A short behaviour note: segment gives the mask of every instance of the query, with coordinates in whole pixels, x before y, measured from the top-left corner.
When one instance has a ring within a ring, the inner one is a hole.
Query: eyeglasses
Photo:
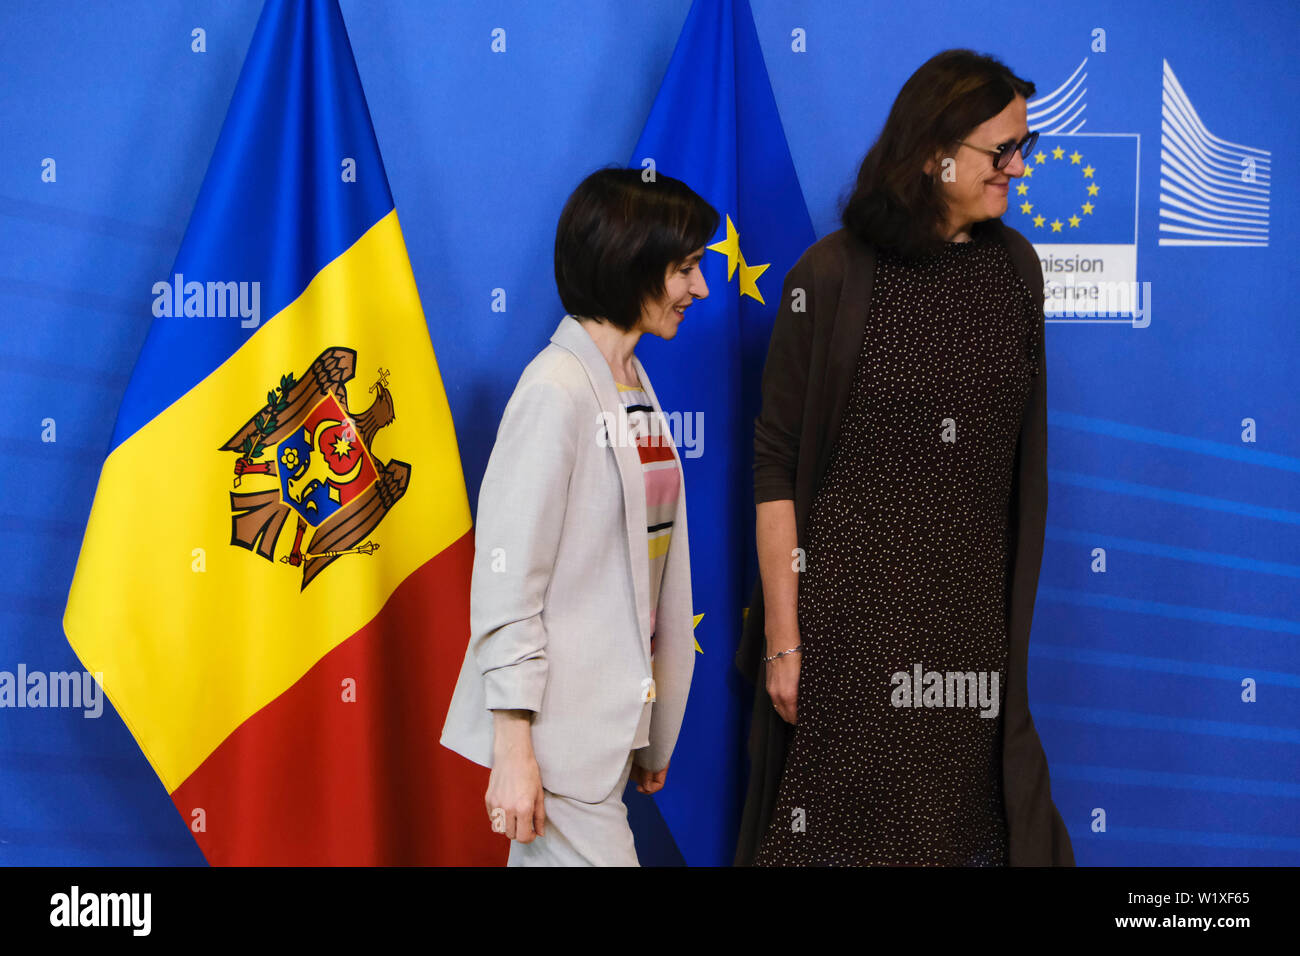
[[[1035,146],[1039,137],[1039,131],[1031,131],[1025,138],[1018,143],[1004,143],[995,148],[982,147],[965,141],[959,141],[962,145],[966,145],[994,156],[994,165],[996,169],[1002,170],[1010,163],[1013,153],[1020,152],[1023,158],[1027,159]]]

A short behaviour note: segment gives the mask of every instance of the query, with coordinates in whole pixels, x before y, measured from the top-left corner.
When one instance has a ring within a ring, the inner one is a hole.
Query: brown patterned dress
[[[776,805],[754,865],[1006,865],[1008,846],[1002,787],[1002,712],[1008,651],[1007,622],[1010,489],[1022,414],[1036,373],[1040,320],[1036,304],[1000,241],[987,237],[949,245],[926,260],[907,262],[885,251],[879,253],[869,316],[852,392],[805,534],[806,567],[799,576],[798,610],[803,649],[798,694],[798,719]],[[910,693],[927,683],[914,677],[917,667],[944,677],[938,693]],[[981,678],[986,696],[961,702],[955,690],[979,689]],[[973,677],[950,681],[948,671]]]

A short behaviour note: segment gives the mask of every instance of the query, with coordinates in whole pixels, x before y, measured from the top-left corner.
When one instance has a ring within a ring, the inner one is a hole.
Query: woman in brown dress
[[[762,689],[781,718],[793,727],[777,794],[765,798],[751,785],[747,818],[770,805],[753,862],[757,865],[1007,865],[1013,858],[1003,774],[1022,768],[1004,768],[1004,706],[1012,706],[1008,681],[1024,683],[1022,649],[1012,649],[1008,630],[1015,528],[1012,495],[1030,399],[1043,372],[1041,275],[1024,239],[999,221],[1038,136],[1026,127],[1026,102],[1035,88],[992,58],[956,49],[931,58],[904,85],[843,212],[844,229],[813,246],[789,276],[764,375],[764,408],[756,423],[757,532],[763,611]],[[861,245],[874,253],[867,316],[833,443],[807,514],[797,522],[792,490],[807,420],[801,413],[829,390],[808,371],[829,336],[817,290],[838,288],[834,271],[862,261]],[[1073,862],[1068,837],[1050,800],[1043,761],[1037,806],[1017,812],[1018,832],[1029,833],[1028,820],[1052,843],[1051,862]],[[1015,701],[1016,760],[1040,746],[1021,693]]]

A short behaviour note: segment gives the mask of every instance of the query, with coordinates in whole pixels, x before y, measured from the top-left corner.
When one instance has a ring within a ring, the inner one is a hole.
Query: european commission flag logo
[[[1046,315],[1094,322],[1105,316],[1126,317],[1141,327],[1150,321],[1149,302],[1140,297],[1136,279],[1139,139],[1137,134],[1092,133],[1088,134],[1043,134],[1026,162],[1024,175],[1012,182],[1002,222],[1019,230],[1036,246],[1044,273]]]
[[[1004,222],[1020,231],[1034,243],[1086,243],[1136,245],[1137,236],[1138,137],[1132,134],[1041,135],[1033,154],[1025,160],[1025,176],[1012,182]]]
[[[694,0],[630,165],[647,175],[664,174],[684,181],[718,210],[723,219],[700,264],[711,294],[691,308],[672,342],[644,337],[638,348],[665,406],[704,422],[698,457],[682,456],[689,521],[697,657],[689,701],[665,788],[651,798],[628,789],[626,799],[642,865],[728,865],[734,856],[746,781],[745,724],[754,695],[734,665],[745,610],[757,573],[754,555],[753,423],[758,411],[762,368],[786,273],[816,239],[792,162],[747,0]]]

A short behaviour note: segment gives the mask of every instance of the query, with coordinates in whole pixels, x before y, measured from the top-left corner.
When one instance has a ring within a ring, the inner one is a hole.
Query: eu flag
[[[643,340],[640,357],[652,376],[666,411],[680,411],[683,426],[679,441],[691,526],[691,561],[698,655],[688,707],[665,789],[651,799],[629,788],[626,798],[642,864],[729,865],[733,858],[746,777],[745,722],[753,697],[733,663],[745,609],[756,575],[752,470],[753,422],[758,410],[762,366],[785,274],[815,237],[779,117],[747,0],[695,0],[630,164],[684,181],[722,213],[722,223],[701,264],[711,294],[692,308],[673,341]]]
[[[1138,141],[1134,134],[1088,134],[1056,135],[1044,134],[1038,141],[1034,152],[1025,162],[1026,175],[1012,183],[1004,223],[1017,229],[1035,244],[1072,243],[1136,245]]]

